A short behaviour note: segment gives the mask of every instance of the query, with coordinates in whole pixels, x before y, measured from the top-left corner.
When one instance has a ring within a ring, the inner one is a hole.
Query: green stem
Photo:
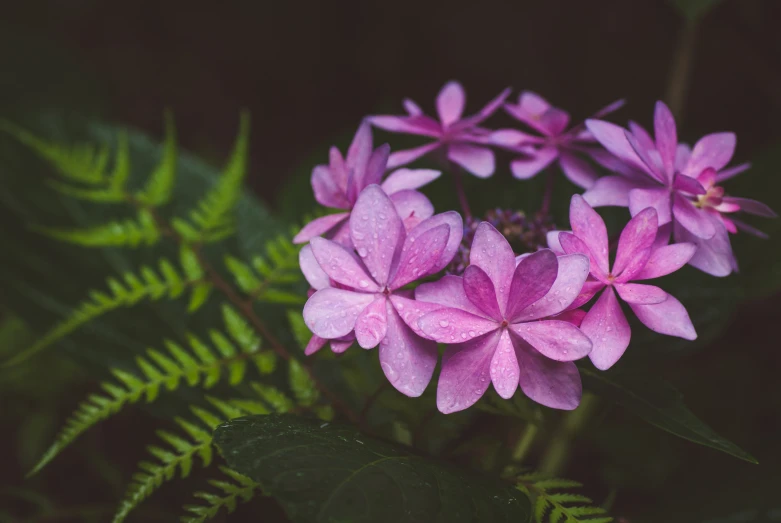
[[[538,426],[532,423],[528,423],[523,433],[516,444],[512,454],[512,461],[518,463],[522,463],[531,448],[531,447],[538,432]]]
[[[559,427],[554,434],[540,464],[539,471],[547,476],[559,476],[566,467],[570,457],[572,444],[585,427],[589,419],[598,407],[598,399],[594,394],[584,393],[579,407],[565,416]]]
[[[698,20],[692,19],[686,21],[680,33],[671,66],[666,94],[666,100],[678,123],[679,128],[687,92],[689,86],[697,34]]]

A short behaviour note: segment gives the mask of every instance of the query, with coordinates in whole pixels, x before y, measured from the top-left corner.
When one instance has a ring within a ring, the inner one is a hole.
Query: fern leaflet
[[[150,206],[159,206],[165,204],[170,200],[175,182],[177,161],[177,152],[176,133],[172,115],[169,110],[165,112],[165,140],[163,148],[163,157],[155,170],[148,179],[143,189],[136,194],[135,198],[143,204]]]
[[[237,258],[227,256],[225,260],[226,267],[233,277],[238,287],[246,294],[259,301],[281,304],[300,305],[305,301],[300,292],[293,292],[277,288],[280,284],[294,284],[302,281],[298,258],[299,252],[298,246],[294,245],[289,237],[282,235],[269,241],[266,246],[266,257],[257,256],[252,259],[252,267]]]
[[[39,227],[35,229],[55,239],[83,246],[92,247],[125,246],[136,247],[143,243],[149,247],[158,242],[161,236],[159,229],[152,215],[147,211],[143,209],[139,211],[137,219],[131,219],[111,222],[97,227],[85,229],[66,230]]]
[[[517,477],[517,488],[526,494],[535,498],[534,519],[536,523],[612,523],[613,518],[605,516],[606,511],[600,507],[594,506],[592,500],[585,496],[564,492],[550,492],[556,490],[582,487],[580,483],[571,480],[555,478],[544,478],[534,473]]]
[[[246,477],[226,467],[218,467],[232,481],[212,479],[209,484],[219,490],[219,493],[213,493],[200,491],[195,493],[194,497],[204,500],[208,505],[186,505],[184,508],[189,514],[180,518],[181,523],[202,523],[215,517],[223,507],[229,514],[235,510],[239,502],[248,503],[260,488],[258,484]]]

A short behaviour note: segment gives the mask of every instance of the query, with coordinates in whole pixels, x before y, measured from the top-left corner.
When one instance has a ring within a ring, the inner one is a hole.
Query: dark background
[[[401,99],[409,96],[430,111],[439,87],[449,79],[460,79],[468,93],[467,112],[472,112],[505,87],[535,90],[578,120],[616,98],[627,97],[629,104],[612,119],[623,124],[629,118],[649,126],[654,100],[667,99],[678,111],[680,135],[687,140],[707,132],[730,130],[738,134],[737,162],[747,161],[779,142],[781,107],[781,1],[725,0],[698,22],[689,21],[668,2],[648,0],[583,1],[460,1],[222,2],[147,1],[123,2],[84,0],[3,3],[0,25],[0,110],[10,119],[29,110],[50,107],[95,116],[161,136],[163,109],[173,108],[181,146],[214,161],[223,161],[234,138],[240,108],[248,108],[253,116],[250,183],[261,198],[275,207],[282,183],[325,159],[319,152],[332,143],[343,144],[365,114],[401,112]],[[652,429],[636,429],[634,418],[612,418],[604,423],[627,426],[627,438],[608,437],[596,430],[574,457],[568,475],[589,484],[597,501],[615,491],[615,513],[632,521],[743,522],[779,519],[779,448],[778,341],[772,331],[780,316],[775,297],[745,305],[726,334],[708,350],[677,360],[666,373],[683,390],[692,409],[716,429],[757,456],[762,465],[754,466],[668,437]],[[145,416],[137,411],[111,421],[79,445],[111,446],[104,463],[83,464],[84,452],[70,451],[33,483],[58,507],[83,502],[111,504],[117,496],[106,476],[128,479],[139,454],[111,441],[141,440],[135,429]],[[188,495],[169,489],[152,499],[135,520],[171,521]],[[0,467],[5,499],[31,485],[22,483],[14,456],[10,467]],[[57,426],[89,387],[74,386],[54,420]],[[24,412],[2,424],[10,427],[33,412]],[[778,256],[780,248],[770,240],[768,254]],[[27,505],[13,498],[13,509]]]

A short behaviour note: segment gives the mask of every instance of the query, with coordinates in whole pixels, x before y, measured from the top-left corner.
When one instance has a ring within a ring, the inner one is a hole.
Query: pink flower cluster
[[[445,344],[437,390],[437,406],[443,414],[463,410],[480,399],[491,383],[502,398],[511,398],[519,387],[532,400],[552,408],[575,409],[583,391],[575,360],[588,357],[597,369],[606,370],[619,360],[631,342],[631,329],[618,299],[624,301],[642,324],[657,333],[692,340],[698,336],[684,306],[661,288],[641,282],[670,274],[688,263],[709,274],[724,276],[737,269],[728,234],[742,230],[759,233],[733,216],[738,210],[774,218],[773,210],[756,201],[728,196],[717,184],[749,168],[747,164],[727,168],[737,142],[733,133],[707,134],[691,148],[678,143],[675,122],[668,108],[658,101],[654,121],[655,140],[640,126],[630,121],[628,130],[598,119],[618,109],[624,101],[613,102],[584,123],[569,128],[569,115],[533,93],[521,92],[517,104],[507,103],[507,89],[473,116],[463,117],[466,97],[459,83],[449,82],[436,97],[437,120],[425,115],[417,104],[405,99],[406,116],[370,116],[361,126],[345,158],[332,147],[328,165],[315,167],[311,179],[317,202],[346,212],[324,216],[306,225],[294,241],[308,244],[300,251],[300,267],[313,289],[302,314],[313,335],[305,353],[310,355],[329,343],[333,352],[342,353],[356,341],[364,350],[379,346],[380,363],[385,376],[397,390],[413,398],[421,395],[430,383],[439,357],[438,343]],[[455,210],[436,215],[430,201],[417,190],[439,176],[439,171],[400,168],[383,179],[387,169],[398,168],[438,149],[444,159],[479,177],[491,176],[495,169],[494,147],[524,155],[510,163],[514,177],[526,180],[556,162],[567,178],[587,192],[571,197],[570,230],[548,233],[548,248],[516,256],[507,239],[488,222],[482,222],[474,232],[465,271],[430,280],[451,262],[461,243],[464,230],[462,217]],[[434,140],[417,148],[391,153],[387,145],[373,149],[370,124],[389,131],[417,134]],[[607,227],[593,206],[628,206],[631,218],[620,234],[612,263]],[[482,123],[501,107],[537,134],[515,129],[488,130]],[[600,177],[595,164],[614,173]]]

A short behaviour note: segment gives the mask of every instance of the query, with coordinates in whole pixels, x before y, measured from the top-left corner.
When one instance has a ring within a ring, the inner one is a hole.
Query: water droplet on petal
[[[446,327],[449,325],[448,321],[444,320],[441,320],[439,323],[441,327],[445,328]]]

